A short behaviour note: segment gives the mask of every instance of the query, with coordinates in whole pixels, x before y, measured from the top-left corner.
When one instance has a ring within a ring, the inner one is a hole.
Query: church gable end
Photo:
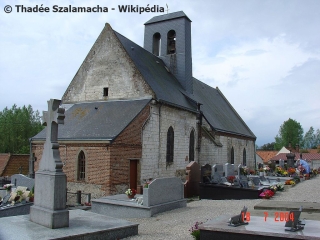
[[[104,28],[88,54],[63,96],[62,99],[63,103],[69,103],[115,99],[142,98],[146,97],[150,98],[153,96],[153,92],[144,80],[140,73],[136,68],[134,64],[128,55],[109,24],[106,24]]]

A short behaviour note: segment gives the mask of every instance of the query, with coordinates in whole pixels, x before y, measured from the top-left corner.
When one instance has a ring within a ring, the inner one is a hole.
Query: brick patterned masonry
[[[128,188],[129,184],[129,159],[134,158],[140,159],[142,151],[141,138],[141,131],[143,123],[145,122],[149,115],[149,105],[137,116],[131,124],[124,129],[112,144],[102,143],[72,143],[65,142],[60,144],[60,153],[61,159],[64,164],[63,171],[67,174],[68,190],[74,192],[79,190],[86,193],[92,193],[92,198],[119,193],[123,193],[124,189]],[[86,161],[86,174],[85,181],[78,181],[77,179],[78,157],[81,150],[85,153]],[[39,167],[39,163],[43,152],[43,144],[32,144],[32,150],[38,160],[35,163],[35,171],[37,171]],[[138,179],[140,177],[138,172]]]

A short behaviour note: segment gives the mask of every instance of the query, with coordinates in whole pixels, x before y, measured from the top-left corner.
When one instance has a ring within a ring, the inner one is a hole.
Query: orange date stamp
[[[294,221],[294,214],[289,212],[274,212],[273,216],[269,216],[269,214],[268,212],[264,212],[264,221],[267,221],[269,217],[270,218],[274,219],[275,222],[283,222]],[[241,217],[243,222],[245,221],[250,222],[251,217],[250,212],[245,212],[247,213],[241,213],[242,216]]]

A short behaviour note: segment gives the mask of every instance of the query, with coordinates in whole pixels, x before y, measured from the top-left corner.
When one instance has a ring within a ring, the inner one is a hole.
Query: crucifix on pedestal
[[[48,112],[43,112],[43,123],[46,127],[46,140],[44,145],[43,154],[39,165],[39,169],[35,175],[35,195],[34,204],[30,209],[30,220],[41,225],[51,228],[60,228],[69,226],[69,213],[66,207],[66,176],[62,170],[63,165],[60,156],[58,138],[58,124],[63,124],[64,122],[65,114],[64,116],[65,109],[59,107],[61,100],[51,99],[48,102]]]

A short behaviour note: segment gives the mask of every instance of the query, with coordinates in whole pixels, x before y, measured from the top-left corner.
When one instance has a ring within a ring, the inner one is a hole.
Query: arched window
[[[167,137],[167,144],[166,161],[167,163],[171,163],[173,162],[174,154],[174,132],[172,127],[170,126],[169,130],[168,128]]]
[[[230,163],[233,164],[234,164],[234,149],[232,146],[231,153],[231,159]]]
[[[243,166],[246,166],[246,150],[244,147],[243,154]]]
[[[195,141],[194,130],[193,128],[190,134],[189,147],[189,159],[190,163],[192,161],[194,161],[194,147],[195,143],[194,145]]]
[[[176,32],[174,30],[170,30],[167,34],[167,54],[172,54],[176,53]]]
[[[160,32],[159,34],[158,32],[154,34],[153,37],[153,54],[157,56],[159,56],[161,51],[160,49],[161,45],[161,37]]]
[[[83,151],[81,151],[78,156],[78,170],[77,179],[80,181],[84,181],[85,179],[85,165],[86,161],[85,159],[85,155]]]

